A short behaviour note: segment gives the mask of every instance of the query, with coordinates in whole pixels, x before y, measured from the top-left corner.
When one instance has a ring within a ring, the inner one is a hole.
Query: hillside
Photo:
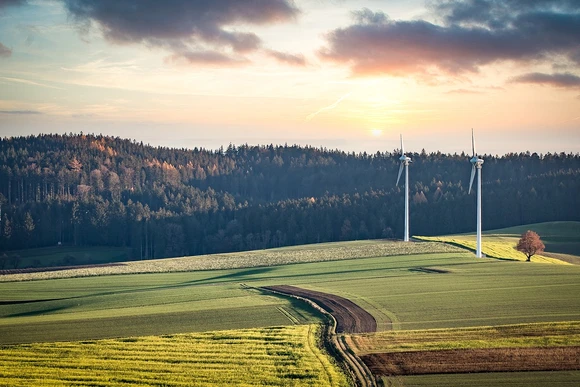
[[[532,230],[539,234],[542,241],[545,245],[545,251],[532,257],[534,262],[557,263],[565,262],[575,264],[580,264],[580,222],[566,221],[568,222],[546,222],[485,231],[482,237],[482,252],[489,257],[506,259],[525,260],[525,254],[518,252],[515,248],[522,234],[528,230]],[[474,233],[433,237],[415,237],[418,239],[428,241],[437,241],[444,242],[474,250],[476,242]]]
[[[394,184],[398,170],[398,154],[396,150],[369,155],[299,146],[234,146],[213,151],[202,149],[173,149],[151,146],[129,140],[103,136],[70,134],[4,138],[0,140],[0,270],[34,265],[19,259],[18,249],[57,246],[104,246],[125,248],[130,259],[148,259],[240,251],[333,241],[401,237],[403,230],[403,192]],[[580,207],[577,202],[580,191],[580,155],[515,153],[502,156],[485,155],[483,175],[483,229],[493,229],[521,224],[560,220],[580,220]],[[475,224],[475,195],[467,195],[470,167],[467,154],[409,153],[414,160],[410,170],[411,196],[411,232],[416,235],[437,235],[470,232]]]

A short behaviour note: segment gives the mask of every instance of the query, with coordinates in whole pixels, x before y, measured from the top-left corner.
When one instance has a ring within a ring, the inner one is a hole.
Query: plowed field
[[[374,375],[387,376],[450,373],[524,371],[547,371],[580,370],[580,347],[550,347],[548,348],[506,348],[484,349],[450,350],[401,352],[372,354],[361,356],[362,359]]]
[[[336,333],[360,333],[375,332],[377,328],[377,323],[373,316],[350,300],[335,295],[284,285],[278,286],[268,286],[263,288],[269,290],[290,295],[293,295],[309,299],[313,301],[333,315],[337,322]]]

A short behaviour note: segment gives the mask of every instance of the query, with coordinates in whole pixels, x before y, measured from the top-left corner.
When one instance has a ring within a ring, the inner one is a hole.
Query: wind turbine
[[[396,184],[397,187],[404,167],[405,171],[405,220],[404,241],[409,242],[409,184],[408,165],[412,162],[411,158],[406,156],[404,153],[403,139],[401,133],[401,157],[398,159],[401,161]]]
[[[481,244],[481,182],[481,171],[484,160],[478,157],[476,153],[475,146],[473,128],[472,130],[472,158],[469,160],[472,164],[472,168],[469,189],[468,194],[470,194],[476,172],[477,171],[478,182],[477,183],[477,238],[476,257],[480,258],[482,257]]]

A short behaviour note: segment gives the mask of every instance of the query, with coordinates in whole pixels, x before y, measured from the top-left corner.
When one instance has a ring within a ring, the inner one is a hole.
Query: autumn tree
[[[527,262],[531,261],[531,257],[537,253],[544,252],[545,246],[541,240],[539,235],[534,231],[528,230],[522,235],[517,245],[516,249],[524,253],[527,257]]]

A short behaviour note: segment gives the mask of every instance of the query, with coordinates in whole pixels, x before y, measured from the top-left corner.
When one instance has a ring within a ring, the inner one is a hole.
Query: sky
[[[471,128],[475,133],[478,154],[502,155],[509,152],[580,152],[580,0],[165,0],[0,0],[0,137],[50,133],[93,133],[129,138],[156,146],[215,149],[232,145],[295,144],[371,153],[400,149],[400,134],[404,136],[405,150],[417,152],[471,153]]]

